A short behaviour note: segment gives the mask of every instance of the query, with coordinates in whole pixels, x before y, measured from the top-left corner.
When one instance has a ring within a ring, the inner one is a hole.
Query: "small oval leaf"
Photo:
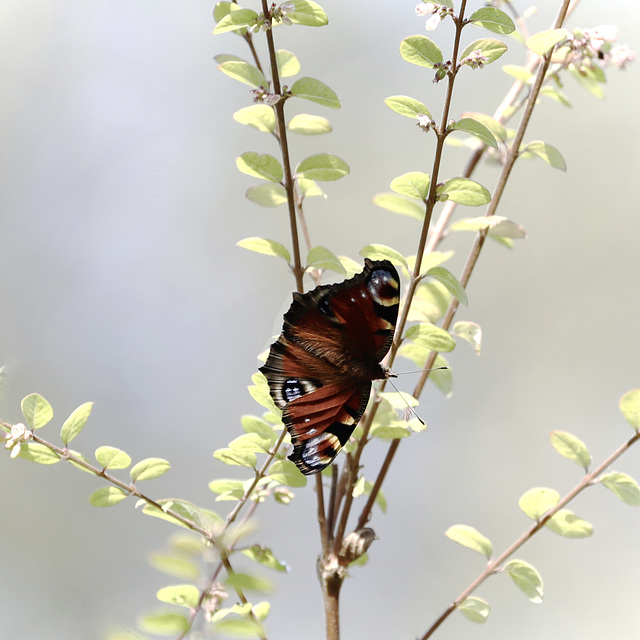
[[[308,100],[326,107],[333,109],[338,109],[342,106],[336,93],[328,86],[315,78],[305,77],[296,80],[290,89],[292,96]]]
[[[60,437],[65,446],[70,442],[81,432],[85,425],[91,412],[93,406],[93,402],[88,402],[81,405],[73,411],[64,423],[61,429]]]
[[[504,35],[512,33],[516,28],[510,17],[502,11],[493,7],[484,7],[474,12],[469,18],[469,22],[481,27],[485,28],[495,33]]]
[[[234,120],[239,123],[244,125],[251,126],[262,132],[271,133],[275,130],[276,120],[273,108],[264,104],[255,104],[236,111],[233,115]]]
[[[255,152],[245,152],[236,159],[237,168],[242,172],[248,175],[277,183],[281,182],[283,178],[283,170],[281,164],[275,157],[268,154],[259,154]]]
[[[193,585],[189,584],[175,585],[162,588],[156,592],[156,596],[159,601],[193,609],[197,606],[200,595],[199,589]]]
[[[533,52],[541,56],[544,55],[552,49],[558,43],[570,37],[569,33],[565,28],[560,28],[537,33],[530,37],[525,42],[525,46]]]
[[[415,119],[420,115],[425,115],[430,119],[432,119],[432,115],[426,106],[421,102],[408,96],[400,95],[396,95],[385,98],[385,104],[393,111],[403,116],[410,118]]]
[[[571,433],[560,431],[553,431],[550,435],[552,445],[560,455],[570,460],[587,471],[591,462],[592,458],[585,444],[578,438]]]
[[[255,468],[257,461],[256,455],[254,453],[245,451],[235,451],[229,448],[217,449],[213,454],[215,458],[228,465],[232,465],[241,466],[249,468]]]
[[[566,171],[566,163],[562,155],[558,149],[549,144],[542,141],[535,141],[530,143],[529,143],[521,150],[520,155],[522,157],[527,157],[531,155],[538,157],[554,168],[558,169],[562,171]]]
[[[291,118],[287,127],[289,131],[302,135],[319,135],[332,132],[332,127],[328,119],[320,116],[305,114],[299,114]]]
[[[118,487],[112,486],[107,487],[103,487],[93,492],[89,499],[90,505],[97,507],[108,507],[113,506],[125,499],[128,495],[125,491]]]
[[[218,65],[217,68],[229,77],[256,88],[269,86],[263,74],[258,68],[244,61],[231,60]]]
[[[460,604],[458,608],[461,612],[469,621],[482,624],[486,621],[490,613],[490,606],[488,602],[480,598],[472,596],[467,598]]]
[[[447,269],[438,265],[437,267],[433,267],[426,272],[426,275],[434,278],[443,284],[452,295],[454,297],[463,305],[468,306],[468,300],[466,292],[462,285],[454,275]]]
[[[36,430],[46,425],[53,417],[53,409],[47,400],[39,394],[33,393],[22,399],[21,404],[21,410],[27,422],[32,429]]]
[[[379,244],[371,244],[364,247],[360,250],[360,255],[374,260],[388,260],[395,265],[400,265],[408,268],[407,262],[403,255],[394,249],[385,245]]]
[[[21,443],[20,445],[18,457],[42,465],[50,465],[59,462],[61,459],[58,454],[42,444],[33,442],[29,442],[27,443]]]
[[[428,197],[430,185],[430,176],[422,172],[408,172],[393,179],[390,184],[390,188],[397,193],[418,200],[425,201]]]
[[[148,480],[157,478],[165,474],[171,467],[170,462],[161,458],[147,458],[137,463],[130,471],[130,477],[133,482],[144,480]]]
[[[275,481],[283,485],[294,487],[304,487],[307,483],[307,479],[293,462],[286,460],[281,460],[273,463],[269,470],[269,476]]]
[[[543,599],[543,584],[541,576],[535,568],[531,564],[519,559],[513,559],[504,566],[504,572],[510,576],[516,585],[527,597],[532,603],[541,603]]]
[[[640,488],[635,480],[630,476],[621,472],[610,472],[599,477],[599,482],[605,487],[610,490],[620,499],[627,504],[633,506],[640,506]]]
[[[319,153],[308,157],[301,161],[296,168],[296,176],[300,178],[321,181],[335,181],[349,174],[350,169],[347,163],[336,155],[325,153]]]
[[[237,246],[252,251],[281,258],[288,262],[291,260],[288,250],[281,244],[276,241],[257,237],[250,237],[242,240],[237,243]]]
[[[443,62],[443,56],[441,51],[437,44],[425,36],[419,35],[406,37],[400,44],[400,53],[403,59],[408,62],[415,65],[428,68],[433,68],[434,64]]]
[[[463,118],[452,125],[452,130],[468,133],[478,138],[484,144],[493,148],[497,148],[497,143],[495,138],[491,132],[486,126],[471,118]]]
[[[424,348],[440,352],[449,352],[454,350],[455,346],[455,340],[448,332],[441,328],[429,323],[420,323],[409,328],[404,336]]]
[[[105,469],[125,469],[129,467],[131,463],[131,458],[127,453],[117,448],[108,446],[102,446],[95,450],[95,457],[99,464]]]
[[[251,201],[261,206],[269,208],[273,208],[287,203],[287,198],[285,189],[281,184],[269,182],[249,187],[244,196]]]
[[[469,206],[480,206],[489,203],[491,200],[490,192],[484,187],[475,181],[465,178],[458,177],[447,180],[438,190],[438,196],[445,195],[450,199],[459,204]]]
[[[337,256],[327,248],[322,246],[315,246],[308,251],[307,260],[308,265],[320,269],[329,269],[342,275],[346,275],[346,271]]]
[[[491,541],[473,527],[466,525],[453,525],[445,532],[445,536],[453,541],[474,551],[490,559],[493,553],[493,549]]]
[[[624,394],[619,401],[619,407],[625,419],[636,432],[640,430],[640,389],[634,389]]]
[[[588,522],[577,516],[571,511],[567,509],[561,509],[551,518],[544,524],[547,528],[558,535],[572,539],[580,539],[590,537],[593,533],[593,526]]]
[[[545,513],[552,509],[558,504],[560,497],[559,493],[554,489],[542,487],[537,487],[529,490],[523,494],[519,500],[519,506],[524,513],[530,518],[538,522]]]

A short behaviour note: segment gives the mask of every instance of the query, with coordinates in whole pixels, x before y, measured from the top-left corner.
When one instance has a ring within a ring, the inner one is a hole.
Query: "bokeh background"
[[[121,447],[137,459],[156,455],[172,460],[172,472],[147,487],[154,496],[179,496],[213,507],[208,480],[234,474],[210,454],[240,433],[239,416],[260,411],[246,391],[259,354],[278,330],[293,284],[282,262],[235,248],[239,239],[257,234],[289,243],[285,211],[260,209],[242,197],[252,180],[236,171],[233,158],[245,151],[276,152],[272,140],[233,121],[231,114],[249,102],[248,89],[215,71],[215,53],[248,54],[234,35],[212,36],[211,3],[158,0],[4,0],[0,5],[0,66],[1,72],[0,359],[8,372],[0,404],[2,418],[18,422],[20,398],[37,390],[53,404],[56,426],[42,432],[54,441],[63,419],[82,401],[96,402],[88,427],[73,445],[88,456],[103,443]],[[597,100],[568,79],[565,88],[574,105],[571,110],[546,100],[540,104],[527,139],[543,139],[560,148],[568,163],[566,175],[539,161],[518,163],[499,212],[526,227],[529,238],[510,251],[490,242],[469,285],[470,304],[458,316],[482,324],[485,340],[480,358],[464,343],[451,355],[456,393],[448,400],[431,388],[419,408],[430,429],[402,446],[385,489],[390,508],[371,522],[378,535],[368,567],[355,569],[343,589],[343,637],[408,638],[418,637],[482,568],[482,558],[448,541],[442,533],[455,522],[476,526],[501,550],[529,526],[516,501],[531,486],[553,486],[563,494],[579,480],[580,470],[553,452],[547,434],[557,428],[581,436],[599,461],[632,434],[617,409],[619,396],[640,384],[640,217],[637,206],[640,91],[637,64],[624,72],[609,71],[605,99]],[[139,514],[129,500],[112,509],[92,509],[86,499],[101,483],[65,464],[47,467],[0,459],[0,566],[1,638],[99,639],[110,626],[134,625],[138,611],[155,607],[155,590],[173,581],[149,567],[144,555],[163,547],[172,527]],[[330,27],[277,29],[277,45],[299,55],[303,75],[321,78],[340,95],[343,109],[332,113],[308,102],[298,108],[330,117],[335,131],[328,138],[292,139],[294,159],[319,151],[335,152],[351,164],[351,176],[327,186],[328,200],[308,203],[312,241],[356,258],[362,245],[379,241],[413,253],[418,229],[414,221],[376,210],[370,199],[401,172],[430,169],[432,140],[383,106],[385,96],[401,93],[419,97],[438,114],[445,85],[432,85],[431,74],[402,62],[397,50],[403,36],[425,32],[410,3],[324,1]],[[636,638],[640,624],[640,513],[598,486],[579,498],[571,508],[596,526],[593,538],[573,542],[544,531],[517,555],[535,564],[545,579],[545,604],[532,606],[506,577],[494,577],[477,593],[494,605],[488,623],[475,627],[456,614],[438,633],[440,638]],[[309,485],[288,508],[270,504],[258,510],[258,538],[292,567],[288,576],[276,575],[269,637],[323,639],[322,605],[314,568],[318,545],[313,488]],[[520,46],[513,41],[508,55],[484,71],[461,73],[452,114],[467,110],[492,112],[510,82],[499,67],[524,60]],[[570,26],[620,25],[620,41],[640,48],[639,10],[636,2],[583,1]],[[550,25],[557,2],[545,2],[530,23],[534,31]],[[456,234],[446,245],[458,252],[452,268],[460,267],[472,235]],[[640,451],[631,451],[615,467],[640,478]],[[463,150],[449,150],[443,175],[456,175],[464,164]],[[371,477],[387,447],[373,443],[366,462]],[[476,177],[492,190],[497,170],[485,166]],[[432,36],[444,46],[449,33],[443,28]],[[467,41],[484,33],[469,27]],[[458,216],[479,215],[477,210],[459,210]]]

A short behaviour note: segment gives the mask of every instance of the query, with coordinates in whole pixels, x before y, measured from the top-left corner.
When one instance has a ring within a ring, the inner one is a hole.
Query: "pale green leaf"
[[[526,39],[525,44],[526,47],[533,52],[541,56],[545,55],[548,52],[558,43],[570,37],[570,33],[564,28],[550,30],[539,32]]]
[[[489,603],[482,599],[474,596],[466,598],[458,607],[461,612],[469,621],[477,623],[485,623],[490,613],[490,607]]]
[[[437,44],[425,36],[419,35],[414,35],[406,38],[400,43],[400,53],[403,59],[408,62],[415,65],[428,68],[433,68],[434,64],[443,62],[443,56],[441,51]]]
[[[171,467],[169,461],[161,458],[147,458],[137,463],[130,471],[130,477],[133,482],[158,478],[166,473]]]
[[[451,225],[451,231],[471,231],[476,232],[483,229],[488,229],[488,235],[498,238],[506,238],[521,239],[526,237],[526,232],[523,227],[511,221],[504,217],[494,215],[492,216],[482,216],[471,218],[460,219]]]
[[[125,469],[129,467],[131,463],[131,457],[125,452],[117,448],[108,446],[102,446],[95,450],[95,458],[102,467],[104,469]]]
[[[492,134],[495,140],[506,141],[508,137],[507,129],[499,122],[492,117],[486,114],[478,112],[466,112],[462,114],[465,118],[470,118],[486,127]]]
[[[320,116],[305,114],[299,114],[290,119],[287,129],[292,132],[303,135],[319,135],[331,132],[332,131],[332,127],[328,119]]]
[[[455,297],[463,305],[468,306],[468,300],[466,292],[456,277],[446,268],[438,266],[439,267],[433,267],[426,272],[426,275],[435,278],[444,285],[454,298]]]
[[[425,206],[414,200],[410,200],[403,196],[397,195],[393,193],[382,193],[374,196],[373,200],[374,204],[382,208],[397,214],[404,215],[420,220],[424,219],[425,211]]]
[[[621,472],[609,472],[599,477],[599,482],[614,493],[619,499],[632,506],[640,506],[640,488],[635,480],[630,476]]]
[[[210,482],[208,486],[209,486],[210,491],[220,496],[224,496],[228,498],[240,499],[244,494],[244,485],[243,481],[234,479],[218,479]]]
[[[451,330],[452,334],[468,342],[473,348],[476,354],[480,355],[481,350],[482,332],[481,327],[476,323],[468,321],[458,321],[453,326]]]
[[[523,83],[527,84],[532,81],[533,75],[531,71],[525,67],[519,65],[509,64],[505,64],[502,68],[505,73],[510,76]]]
[[[244,61],[238,61],[233,60],[221,63],[217,68],[229,77],[256,88],[268,86],[267,82],[262,73],[258,68]]]
[[[562,155],[558,149],[549,144],[542,141],[534,141],[527,144],[520,153],[520,156],[525,157],[532,155],[538,157],[554,168],[564,171],[566,171],[566,163]]]
[[[257,459],[255,453],[244,451],[235,451],[229,448],[217,449],[213,454],[215,458],[228,465],[232,465],[241,466],[249,468],[255,468],[257,464]]]
[[[185,607],[193,610],[198,604],[200,593],[199,589],[193,585],[189,584],[167,586],[157,591],[156,596],[159,601]]]
[[[568,509],[561,509],[551,518],[544,524],[547,528],[558,535],[572,539],[580,539],[590,537],[593,533],[593,526],[588,522],[577,516]]]
[[[411,433],[408,428],[401,426],[374,425],[370,431],[370,436],[381,440],[388,441],[408,437]]]
[[[276,122],[275,114],[273,108],[264,104],[255,104],[243,108],[235,112],[233,115],[234,120],[239,123],[244,125],[251,126],[262,132],[269,133],[274,133]]]
[[[445,536],[453,541],[474,551],[490,559],[493,553],[493,548],[490,540],[480,533],[473,527],[466,525],[453,525],[445,532]]]
[[[455,347],[455,340],[448,332],[441,328],[429,323],[420,323],[409,328],[406,332],[405,337],[425,348],[440,352],[451,352]]]
[[[537,487],[529,490],[522,495],[519,500],[519,506],[524,513],[530,518],[534,520],[539,521],[545,513],[552,509],[558,504],[560,497],[558,492],[554,489],[542,487]]]
[[[291,51],[285,50],[277,50],[276,55],[277,63],[279,74],[281,78],[290,77],[300,72],[300,64],[298,58]]]
[[[244,590],[255,591],[269,593],[273,591],[273,585],[270,581],[260,577],[248,574],[240,573],[233,573],[227,576],[226,585]]]
[[[511,577],[516,585],[527,597],[532,603],[541,603],[543,598],[543,584],[541,576],[535,568],[530,564],[522,560],[514,559],[509,562],[505,565],[503,570]]]
[[[281,164],[275,157],[268,154],[259,154],[255,152],[245,152],[236,159],[237,168],[242,172],[248,175],[277,183],[281,182],[283,178],[283,170]]]
[[[430,176],[422,172],[408,172],[393,179],[390,184],[390,188],[397,193],[418,200],[424,201],[428,198],[430,183]]]
[[[246,60],[238,56],[230,54],[218,54],[213,57],[215,61],[220,64],[224,62],[232,61],[247,62]]]
[[[186,558],[180,557],[176,555],[156,552],[151,554],[148,559],[152,567],[161,572],[178,578],[196,581],[200,576],[201,572],[197,564],[191,560]]]
[[[42,444],[33,442],[29,442],[27,443],[20,443],[20,447],[18,457],[42,465],[50,465],[59,462],[61,459],[58,454]]]
[[[264,420],[256,416],[250,415],[243,415],[241,418],[241,423],[243,430],[247,433],[255,433],[259,435],[263,438],[270,439],[273,444],[276,440],[276,436],[271,426]]]
[[[311,248],[307,256],[307,262],[309,266],[321,269],[329,269],[342,275],[346,275],[346,271],[337,256],[327,248],[322,246],[316,246]]]
[[[490,38],[476,40],[468,45],[460,55],[461,60],[473,53],[480,52],[486,59],[486,63],[489,64],[500,58],[509,48],[502,42],[498,40]]]
[[[271,208],[279,206],[287,203],[287,198],[285,189],[281,184],[270,182],[252,186],[247,189],[245,196],[251,201],[261,206]]]
[[[332,109],[338,109],[342,106],[336,93],[329,87],[320,81],[316,79],[308,77],[304,77],[299,79],[292,85],[290,90],[292,95],[299,98],[305,99]]]
[[[295,24],[306,26],[319,27],[328,24],[328,17],[320,5],[310,0],[292,0],[293,10],[288,10],[285,15]]]
[[[349,174],[349,167],[347,163],[336,155],[325,153],[319,153],[308,157],[301,161],[296,168],[295,173],[298,178],[302,178],[320,181],[335,181]]]
[[[640,431],[640,389],[634,389],[624,394],[619,401],[619,407],[625,419],[632,427],[636,431]]]
[[[93,492],[89,499],[90,505],[97,507],[108,507],[113,506],[126,498],[129,494],[119,487],[111,486],[103,487]]]
[[[264,601],[257,603],[252,607],[252,611],[255,616],[259,621],[263,621],[268,615],[270,611],[271,605],[268,601]]]
[[[540,88],[540,96],[545,96],[551,99],[564,106],[569,107],[573,106],[571,102],[564,93],[557,88],[552,86],[547,85]]]
[[[175,636],[186,631],[189,625],[186,614],[181,614],[162,611],[155,613],[146,613],[141,616],[139,620],[140,627],[144,632],[166,636]]]
[[[426,106],[421,102],[408,96],[400,95],[396,95],[385,98],[385,104],[393,111],[403,116],[415,119],[420,115],[425,115],[430,119],[432,119],[432,115]]]
[[[489,203],[491,199],[490,192],[484,187],[475,181],[465,178],[457,177],[445,181],[443,185],[438,188],[438,195],[447,197],[441,199],[450,199],[459,204],[470,206],[480,206]]]
[[[389,260],[392,264],[407,267],[407,261],[400,253],[388,246],[380,244],[370,244],[362,248],[360,252],[360,256],[369,258],[373,260]]]
[[[232,11],[220,19],[213,31],[213,35],[231,31],[238,31],[250,27],[257,22],[258,15],[256,12],[250,9],[237,9],[239,10]]]
[[[253,546],[242,551],[243,554],[256,562],[273,570],[280,572],[287,572],[287,566],[278,560],[270,549],[257,545],[253,545]]]
[[[229,443],[229,448],[235,451],[245,451],[267,453],[269,450],[271,443],[271,439],[264,438],[256,433],[246,433],[239,436]]]
[[[237,246],[252,251],[281,258],[290,263],[291,258],[287,249],[281,244],[276,241],[257,237],[250,237],[242,240],[237,243]]]
[[[77,463],[69,457],[68,462],[73,466],[78,469],[90,474],[93,475],[93,471]],[[69,449],[68,450],[69,455],[79,459],[88,464],[91,464],[88,459],[86,459],[83,455],[76,451]]]
[[[81,405],[73,411],[64,423],[61,429],[60,439],[66,445],[70,442],[81,432],[85,425],[91,412],[93,406],[93,402],[88,402]]]
[[[307,479],[293,462],[286,460],[281,460],[273,463],[269,469],[269,476],[275,481],[290,487],[304,487],[307,483]]]
[[[264,637],[264,631],[258,621],[251,618],[226,618],[215,623],[214,630],[216,633],[216,637],[227,637],[243,639],[244,638],[250,639]]]
[[[410,407],[415,407],[419,405],[419,401],[409,393],[397,391],[392,391],[390,392],[383,392],[379,393],[379,396],[388,402],[394,410],[401,410]]]
[[[27,422],[30,427],[35,430],[45,426],[53,417],[53,409],[47,400],[39,394],[33,393],[23,398],[21,402],[21,411]]]
[[[475,136],[484,144],[497,149],[497,143],[491,131],[483,124],[471,118],[463,118],[452,125],[452,130],[465,132]]]
[[[248,386],[249,393],[256,402],[278,416],[281,415],[281,411],[275,404],[271,396],[268,384],[264,375],[260,372],[256,372],[252,377],[253,385]]]
[[[298,177],[296,181],[300,191],[302,198],[319,196],[326,198],[326,196],[323,191],[315,181]]]
[[[513,22],[509,16],[501,10],[491,7],[484,7],[474,12],[469,18],[469,22],[493,32],[504,35],[512,33],[516,28]]]
[[[550,435],[552,445],[560,455],[571,460],[586,471],[591,463],[592,459],[587,447],[582,441],[571,433],[560,431],[553,431]]]

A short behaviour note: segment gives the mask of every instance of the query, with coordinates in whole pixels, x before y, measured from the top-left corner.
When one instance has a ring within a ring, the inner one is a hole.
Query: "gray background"
[[[61,421],[81,402],[96,401],[89,426],[74,445],[88,456],[102,443],[122,447],[136,459],[155,455],[171,459],[173,471],[147,488],[155,496],[181,496],[212,507],[207,481],[234,473],[212,459],[211,453],[240,433],[239,415],[260,412],[245,390],[257,365],[255,358],[278,329],[293,283],[282,262],[235,248],[238,239],[256,234],[289,242],[285,209],[263,210],[242,198],[252,180],[236,171],[233,158],[246,150],[276,153],[272,140],[233,122],[231,113],[249,102],[246,88],[217,72],[212,56],[224,52],[248,55],[233,35],[212,37],[211,3],[158,0],[4,0],[0,6],[1,123],[0,358],[9,373],[0,404],[2,418],[19,421],[19,399],[37,390],[54,404],[56,426],[42,433],[54,441]],[[616,407],[621,394],[640,383],[638,217],[638,68],[610,72],[605,100],[597,100],[566,79],[573,110],[543,100],[526,137],[551,142],[563,152],[569,168],[565,175],[538,161],[518,163],[499,212],[526,226],[529,237],[511,252],[489,243],[469,287],[470,303],[458,316],[482,324],[485,342],[480,359],[463,343],[451,356],[456,391],[449,401],[430,388],[419,409],[430,429],[400,447],[396,466],[385,487],[390,509],[371,522],[378,535],[367,569],[356,569],[343,588],[343,637],[410,638],[418,636],[483,567],[482,559],[445,539],[442,532],[455,522],[474,525],[502,549],[529,526],[516,501],[531,486],[552,486],[565,493],[580,477],[579,469],[553,452],[547,437],[552,428],[570,430],[586,441],[599,461],[632,434]],[[90,508],[86,499],[101,483],[63,464],[47,468],[1,459],[0,578],[2,638],[98,639],[111,624],[134,624],[138,611],[155,606],[155,590],[174,581],[147,566],[145,554],[164,545],[172,527],[134,512],[132,500],[108,510]],[[278,29],[277,44],[298,54],[305,75],[321,78],[341,96],[344,109],[332,113],[309,103],[303,109],[330,117],[336,133],[321,139],[292,139],[295,160],[322,149],[338,154],[351,164],[351,177],[327,186],[329,200],[309,203],[308,216],[313,241],[356,258],[361,245],[381,241],[409,254],[415,250],[417,223],[376,210],[370,199],[401,172],[430,169],[432,141],[383,105],[384,97],[402,92],[420,98],[438,114],[445,85],[431,85],[430,74],[403,62],[396,51],[403,36],[425,32],[410,3],[325,1],[330,27]],[[505,577],[494,577],[478,593],[494,605],[488,624],[475,627],[456,614],[440,631],[438,638],[636,638],[639,625],[639,513],[596,487],[571,507],[596,527],[592,539],[571,542],[545,531],[519,554],[539,568],[547,586],[544,606],[532,606]],[[323,638],[322,606],[314,569],[319,540],[314,519],[315,495],[309,486],[289,508],[270,504],[258,510],[259,540],[291,565],[290,575],[278,577],[269,624],[270,638]],[[499,69],[503,62],[522,63],[522,49],[510,40],[510,54],[484,72],[462,72],[452,111],[492,111],[510,81]],[[635,2],[590,2],[578,9],[570,25],[620,24],[620,40],[638,49],[638,10]],[[458,233],[446,245],[459,251],[451,267],[459,269],[472,236]],[[640,452],[632,451],[615,467],[640,477]],[[458,174],[466,155],[451,148],[442,175]],[[556,3],[544,2],[531,30],[546,28]],[[365,461],[371,477],[386,448],[374,442]],[[485,166],[476,177],[492,190],[497,170]],[[432,35],[445,46],[448,29]],[[467,41],[485,34],[469,27]]]

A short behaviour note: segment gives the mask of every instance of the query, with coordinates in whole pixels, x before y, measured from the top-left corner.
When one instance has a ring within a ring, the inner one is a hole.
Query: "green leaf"
[[[578,438],[571,433],[560,431],[553,431],[550,435],[551,443],[558,453],[564,457],[570,460],[587,471],[592,460],[591,456],[585,444]]]
[[[491,216],[482,216],[471,218],[460,219],[451,225],[451,231],[471,231],[476,232],[483,229],[489,229],[488,234],[495,237],[521,239],[526,237],[526,233],[523,227],[511,221],[504,217],[495,215]]]
[[[320,5],[310,0],[293,0],[294,7],[293,11],[287,11],[286,15],[294,24],[298,24],[306,26],[319,27],[328,24],[328,17]]]
[[[271,396],[267,381],[263,374],[260,372],[256,372],[252,377],[253,385],[248,387],[249,392],[253,399],[261,405],[279,417],[281,410],[276,406]]]
[[[420,323],[409,328],[404,336],[422,347],[439,352],[451,352],[455,347],[455,341],[449,333],[441,328],[429,323]]]
[[[237,168],[242,172],[248,175],[277,183],[281,182],[283,178],[283,170],[281,164],[275,157],[268,154],[259,154],[255,152],[245,152],[236,159]]]
[[[479,139],[486,145],[497,149],[497,143],[491,131],[484,125],[472,118],[463,118],[452,125],[452,130],[461,131],[471,134]]]
[[[453,326],[451,330],[452,334],[468,342],[473,348],[476,354],[480,356],[481,349],[482,331],[480,326],[476,323],[468,321],[458,321]]]
[[[244,125],[251,126],[262,132],[269,133],[273,133],[275,129],[276,121],[274,109],[264,104],[255,104],[236,111],[233,115],[234,120],[239,123]]]
[[[161,553],[156,552],[150,555],[148,559],[152,567],[161,572],[182,579],[196,580],[200,577],[201,573],[197,564],[191,560],[171,554]]]
[[[425,209],[424,205],[396,194],[392,193],[382,193],[374,196],[373,200],[374,204],[382,208],[397,214],[404,215],[420,220],[424,219]]]
[[[258,16],[256,12],[250,9],[238,9],[229,13],[221,19],[213,30],[213,34],[217,35],[221,33],[232,31],[237,31],[252,26],[256,23]]]
[[[281,78],[290,77],[300,72],[300,64],[298,59],[291,51],[285,50],[277,50],[276,55],[277,63],[279,74]]]
[[[257,237],[250,237],[239,241],[236,246],[258,253],[283,258],[286,262],[290,262],[291,258],[287,249],[281,244],[276,241]]]
[[[460,55],[461,60],[467,57],[473,53],[480,52],[486,59],[486,64],[489,64],[500,58],[509,48],[502,42],[498,40],[490,38],[477,40],[468,45]]]
[[[415,65],[427,68],[433,68],[434,65],[443,61],[443,56],[441,51],[437,44],[425,36],[419,35],[414,35],[406,38],[400,43],[400,53],[403,59],[408,62]]]
[[[390,392],[383,392],[379,393],[379,396],[388,402],[394,410],[404,410],[407,406],[411,407],[415,407],[419,405],[419,401],[409,393],[397,391]]]
[[[470,17],[468,21],[476,25],[487,29],[492,32],[505,35],[513,32],[516,28],[513,22],[509,16],[501,10],[491,7],[486,7],[475,11]]]
[[[430,175],[420,172],[408,172],[393,179],[390,184],[390,188],[396,193],[425,202],[429,194],[430,182]]]
[[[295,81],[290,90],[292,95],[304,99],[309,100],[322,106],[333,109],[338,109],[342,106],[336,93],[329,87],[320,81],[316,79],[308,77],[303,77]]]
[[[271,443],[271,439],[264,438],[256,433],[246,433],[229,442],[229,448],[235,451],[245,451],[265,453],[269,451]]]
[[[281,460],[273,463],[269,469],[269,475],[271,479],[283,485],[291,487],[304,487],[307,483],[307,478],[301,472],[294,463],[288,460]]]
[[[119,487],[111,486],[103,487],[93,492],[89,499],[90,505],[97,507],[109,507],[117,504],[126,498],[129,494]]]
[[[297,182],[301,194],[303,198],[310,197],[319,196],[326,197],[323,191],[315,181],[307,179],[301,178],[297,178],[296,182]]]
[[[263,621],[268,615],[270,611],[271,606],[268,601],[263,601],[253,605],[252,610],[253,613],[259,621]]]
[[[295,172],[297,177],[302,178],[320,181],[335,181],[349,174],[350,170],[348,164],[336,155],[325,153],[319,153],[308,157],[301,161],[296,168]]]
[[[514,559],[509,562],[505,565],[503,570],[511,577],[516,585],[527,597],[532,603],[541,603],[543,598],[543,584],[541,576],[535,568],[530,564],[522,560]]]
[[[235,499],[240,499],[244,494],[244,485],[243,481],[234,479],[218,479],[210,482],[208,486],[211,491],[220,496],[224,496],[226,500],[232,498]]]
[[[322,246],[317,246],[312,248],[311,248],[307,256],[307,262],[309,266],[321,269],[329,269],[342,275],[346,275],[346,271],[337,256],[327,248]]]
[[[298,114],[291,119],[287,127],[289,131],[302,135],[319,135],[332,132],[332,127],[330,123],[326,118],[319,116],[307,114]]]
[[[609,472],[599,477],[599,482],[614,493],[617,497],[627,504],[634,506],[640,506],[640,488],[635,480],[630,476],[621,472]]]
[[[400,253],[388,246],[380,244],[372,244],[364,246],[360,251],[360,255],[374,260],[380,260],[387,259],[395,265],[401,265],[405,267],[408,267],[406,259]]]
[[[273,584],[269,581],[260,577],[242,573],[232,573],[228,575],[226,582],[227,585],[239,589],[269,593],[273,591]]]
[[[256,562],[273,570],[280,572],[287,572],[287,566],[278,560],[270,549],[257,545],[253,545],[253,546],[242,551],[243,554]]]
[[[580,539],[590,537],[593,533],[593,526],[588,522],[575,515],[573,512],[567,509],[561,509],[550,519],[544,524],[547,528],[558,535],[572,539]]]
[[[229,77],[256,88],[269,86],[262,72],[256,67],[244,61],[237,61],[234,60],[221,63],[217,68]]]
[[[453,525],[445,532],[445,536],[453,541],[478,553],[490,559],[493,553],[493,548],[490,540],[480,533],[473,527],[466,525]]]
[[[404,438],[410,436],[411,434],[410,430],[406,427],[400,426],[374,425],[370,431],[370,436],[386,441]]]
[[[77,463],[69,457],[68,461],[71,465],[80,470],[93,475],[93,472],[85,467]],[[88,464],[91,464],[83,455],[76,451],[69,449],[68,450],[69,455],[73,456],[79,459]]]
[[[426,275],[434,278],[443,284],[452,295],[454,297],[463,305],[468,306],[468,300],[466,292],[456,277],[446,268],[438,266],[430,269],[426,272]]]
[[[267,422],[256,416],[250,415],[243,415],[241,418],[241,423],[243,430],[247,433],[255,433],[259,435],[263,438],[270,439],[273,444],[276,440],[276,436],[271,426]]]
[[[162,635],[176,635],[185,632],[188,628],[189,624],[186,615],[162,611],[155,613],[147,613],[142,615],[139,622],[140,628],[147,633]]]
[[[147,458],[136,464],[130,471],[130,477],[133,482],[158,478],[166,473],[171,467],[170,462],[161,458]]]
[[[475,181],[465,178],[457,177],[447,180],[438,190],[438,196],[447,195],[446,199],[450,199],[459,204],[470,206],[480,206],[489,203],[491,200],[490,192],[484,187]]]
[[[37,464],[48,465],[54,464],[60,461],[61,459],[57,453],[40,443],[29,442],[20,444],[19,457]]]
[[[255,454],[251,452],[241,451],[235,451],[229,448],[217,449],[213,454],[215,458],[228,465],[232,465],[241,466],[249,468],[255,468],[257,463],[257,459]]]
[[[103,446],[96,449],[95,454],[96,459],[103,469],[125,469],[129,467],[131,463],[131,457],[125,452],[117,448],[108,446]]]
[[[524,513],[530,518],[538,522],[545,513],[552,509],[558,504],[560,497],[558,492],[553,489],[541,487],[537,487],[529,490],[522,495],[519,500],[519,506]]]
[[[566,171],[566,163],[562,155],[558,149],[549,144],[542,141],[536,141],[529,143],[521,150],[520,155],[522,157],[528,157],[529,155],[533,155],[539,157],[554,168]]]
[[[541,56],[545,55],[548,52],[558,43],[570,37],[569,32],[563,28],[556,29],[540,32],[526,39],[525,44],[526,47],[533,52]]]
[[[60,437],[65,446],[70,442],[81,432],[85,425],[91,412],[93,406],[93,402],[87,402],[77,407],[62,425]]]
[[[259,185],[255,185],[248,188],[245,195],[249,200],[263,207],[273,208],[287,203],[287,198],[285,189],[281,184],[275,183],[264,183]]]
[[[432,119],[432,115],[426,106],[422,102],[410,97],[402,95],[396,95],[385,98],[385,104],[393,111],[403,116],[410,118],[415,119],[420,115],[425,115],[430,119]]]
[[[218,54],[214,56],[214,60],[220,64],[224,62],[233,61],[248,62],[240,57],[235,55],[229,54]]]
[[[164,587],[157,591],[156,595],[157,599],[163,602],[193,609],[198,605],[200,594],[199,589],[193,585],[189,584],[183,584]]]
[[[571,107],[572,105],[570,101],[565,94],[555,87],[549,86],[543,86],[540,90],[540,95],[545,96],[551,99],[564,106]]]
[[[46,399],[39,394],[33,393],[22,399],[21,404],[22,413],[30,427],[35,430],[44,427],[53,417],[53,409]]]
[[[490,606],[488,602],[480,598],[472,596],[467,598],[460,604],[458,608],[461,612],[469,621],[477,623],[485,623],[490,613]]]
[[[264,631],[259,622],[250,618],[225,618],[215,624],[214,629],[217,638],[221,636],[236,638],[257,638],[264,637]]]
[[[625,419],[636,432],[640,430],[640,389],[634,389],[624,394],[619,401],[619,407]]]
[[[530,83],[533,79],[533,75],[531,71],[525,67],[519,65],[507,64],[502,67],[502,68],[505,73],[510,76],[526,84]]]

